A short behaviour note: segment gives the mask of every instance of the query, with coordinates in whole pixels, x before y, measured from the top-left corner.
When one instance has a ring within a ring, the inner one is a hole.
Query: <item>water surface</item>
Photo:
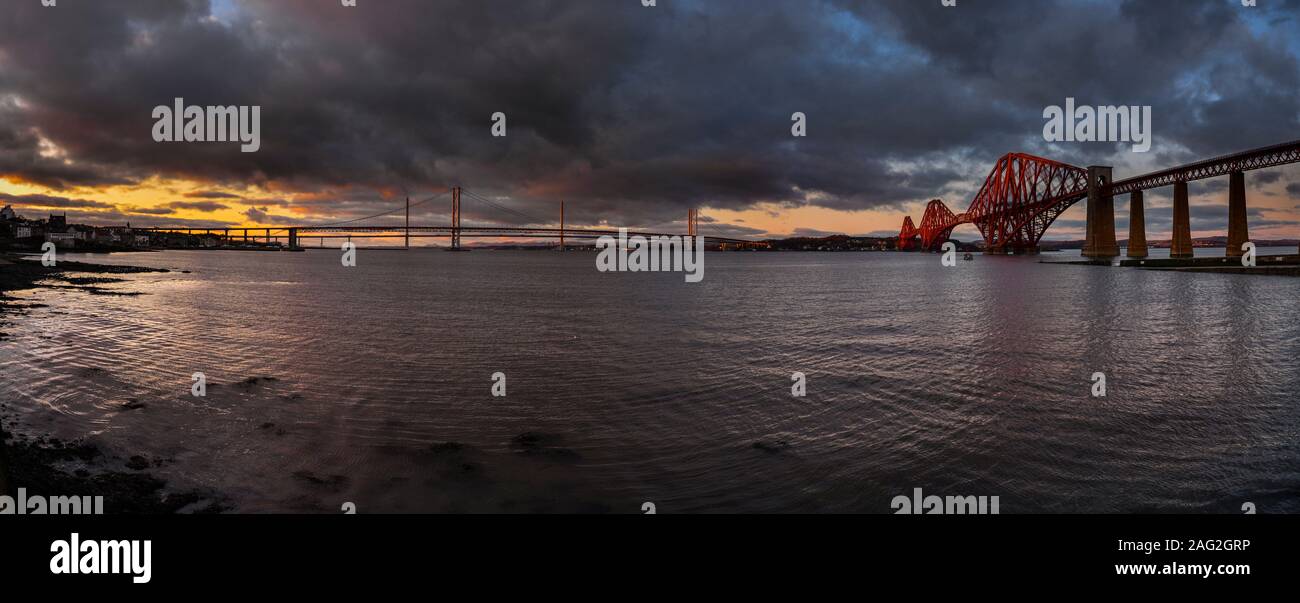
[[[599,274],[592,253],[388,251],[361,250],[357,268],[342,268],[337,250],[282,253],[175,251],[66,259],[170,268],[171,273],[130,275],[107,288],[140,296],[104,296],[63,288],[18,294],[45,305],[12,320],[0,359],[0,395],[25,434],[88,439],[117,459],[142,454],[174,488],[208,487],[229,496],[240,511],[336,511],[354,501],[360,511],[638,511],[647,500],[665,512],[890,512],[889,499],[918,487],[935,494],[1000,496],[1002,512],[1236,512],[1249,500],[1263,512],[1300,512],[1300,280],[1281,277],[1182,273],[1039,264],[1078,252],[1030,258],[984,257],[944,269],[936,255],[867,253],[709,253],[703,283],[686,284],[681,274]],[[190,396],[191,374],[203,371],[210,385],[205,399]],[[1108,375],[1108,397],[1090,396],[1095,371]],[[791,397],[792,372],[808,378],[806,398]],[[490,395],[495,372],[506,373],[507,397]],[[124,411],[128,398],[145,406]]]

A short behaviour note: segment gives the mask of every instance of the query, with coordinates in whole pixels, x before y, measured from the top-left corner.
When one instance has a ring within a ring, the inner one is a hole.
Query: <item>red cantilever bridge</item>
[[[619,236],[620,230],[605,228],[576,228],[565,225],[564,203],[559,203],[558,226],[534,226],[541,224],[554,224],[551,220],[534,216],[459,187],[453,187],[436,195],[414,203],[406,199],[404,223],[399,225],[360,224],[376,219],[396,215],[403,211],[401,207],[378,214],[334,224],[310,224],[298,226],[206,228],[178,227],[158,227],[142,229],[149,232],[197,235],[214,235],[227,244],[263,240],[268,243],[285,239],[289,248],[298,248],[302,239],[368,239],[401,238],[409,249],[411,238],[436,238],[449,239],[451,250],[461,249],[461,238],[496,238],[500,239],[541,238],[557,239],[562,250],[569,239],[592,239],[604,236]],[[510,225],[462,225],[462,199],[476,202],[510,216],[513,222],[530,226]],[[410,219],[410,209],[446,197],[450,200],[450,226],[412,226]],[[726,249],[765,247],[766,243],[703,234],[699,232],[699,211],[691,208],[688,212],[686,237],[702,237],[707,243]],[[682,235],[627,230],[628,236],[669,237]]]
[[[930,201],[918,228],[909,216],[905,218],[899,237],[899,249],[935,250],[948,240],[955,226],[972,223],[982,232],[987,253],[1035,253],[1042,236],[1058,217],[1077,202],[1088,198],[1087,240],[1084,256],[1108,259],[1119,255],[1114,229],[1114,195],[1131,193],[1129,257],[1145,257],[1147,252],[1142,191],[1167,186],[1174,186],[1174,220],[1172,257],[1192,257],[1187,182],[1230,175],[1228,255],[1241,255],[1241,245],[1248,240],[1244,172],[1300,162],[1300,140],[1209,159],[1119,181],[1112,181],[1110,167],[1093,166],[1086,169],[1022,153],[1010,153],[999,159],[965,213],[954,213],[940,199]]]

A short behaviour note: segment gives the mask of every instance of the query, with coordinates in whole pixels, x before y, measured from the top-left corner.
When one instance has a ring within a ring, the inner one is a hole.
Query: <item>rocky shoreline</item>
[[[6,429],[8,417],[0,413],[0,494],[14,496],[21,487],[31,495],[84,496],[103,496],[105,512],[115,514],[158,514],[184,512],[198,513],[230,511],[229,503],[221,496],[205,492],[171,492],[166,489],[166,482],[142,471],[143,467],[130,467],[137,470],[130,473],[104,468],[111,461],[99,448],[84,442],[66,442],[46,436],[23,438]],[[9,292],[40,287],[78,289],[94,295],[120,295],[97,285],[120,281],[111,277],[86,275],[132,274],[169,271],[142,267],[101,265],[76,262],[61,262],[52,267],[11,254],[0,254],[0,319],[7,323],[7,316],[31,307],[12,303]],[[4,410],[4,401],[0,399],[0,410]],[[0,341],[7,337],[0,330]]]

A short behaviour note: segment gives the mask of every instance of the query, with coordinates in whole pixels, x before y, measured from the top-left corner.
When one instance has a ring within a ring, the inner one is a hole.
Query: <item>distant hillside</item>
[[[833,235],[822,237],[797,237],[767,240],[773,251],[890,251],[897,249],[897,237],[858,237],[846,235]],[[953,240],[959,251],[977,251],[978,247],[974,244]]]

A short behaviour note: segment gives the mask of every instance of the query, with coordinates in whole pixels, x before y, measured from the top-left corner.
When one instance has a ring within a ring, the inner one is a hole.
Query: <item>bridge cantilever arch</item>
[[[1172,185],[1174,192],[1174,219],[1171,257],[1193,257],[1187,187],[1190,181],[1229,176],[1228,231],[1228,256],[1242,256],[1242,245],[1249,240],[1244,172],[1300,162],[1300,140],[1217,157],[1114,182],[1110,166],[1078,167],[1022,153],[1010,153],[999,159],[966,213],[954,213],[940,200],[930,201],[918,230],[907,216],[899,235],[899,249],[910,249],[916,235],[920,237],[922,250],[933,251],[948,240],[955,226],[972,223],[983,233],[986,254],[1036,253],[1042,236],[1058,217],[1077,202],[1088,199],[1085,257],[1102,260],[1120,255],[1115,236],[1114,196],[1130,194],[1130,231],[1128,255],[1137,259],[1147,255],[1143,191]]]

